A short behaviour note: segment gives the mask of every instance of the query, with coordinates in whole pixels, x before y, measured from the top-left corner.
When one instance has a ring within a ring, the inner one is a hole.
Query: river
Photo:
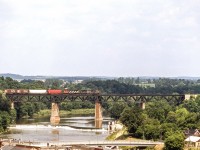
[[[104,116],[103,125],[102,123],[103,128],[101,129],[95,129],[95,125],[94,116],[85,115],[87,116],[85,116],[81,115],[78,115],[74,116],[67,116],[61,117],[60,125],[56,126],[51,126],[49,120],[49,116],[48,118],[32,119],[24,119],[17,121],[16,125],[11,126],[9,132],[4,134],[0,135],[1,138],[10,138],[23,141],[42,142],[60,142],[69,141],[67,142],[73,141],[71,142],[78,141],[92,141],[97,140],[101,141],[105,139],[108,135],[107,127],[109,121],[112,121],[112,119]]]

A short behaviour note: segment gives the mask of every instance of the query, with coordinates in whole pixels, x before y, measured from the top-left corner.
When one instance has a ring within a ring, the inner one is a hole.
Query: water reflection
[[[15,127],[11,128],[10,132],[6,133],[8,134],[1,135],[1,137],[8,138],[18,139],[30,141],[46,142],[65,141],[89,141],[100,140],[104,140],[107,135],[108,135],[107,128],[108,122],[112,120],[113,119],[104,117],[105,118],[102,123],[102,129],[95,129],[95,124],[94,117],[92,116],[69,116],[71,117],[64,116],[66,117],[61,117],[60,125],[56,126],[51,126],[49,120],[49,118],[37,119],[25,119],[21,120],[21,122],[18,121]]]

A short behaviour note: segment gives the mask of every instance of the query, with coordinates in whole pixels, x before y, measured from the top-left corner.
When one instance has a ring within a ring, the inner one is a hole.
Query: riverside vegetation
[[[146,103],[146,108],[144,111],[134,103],[127,103],[122,100],[114,103],[112,100],[102,101],[102,105],[105,111],[109,112],[111,117],[118,119],[123,123],[127,130],[127,136],[130,136],[142,139],[153,140],[165,140],[165,149],[170,150],[176,150],[183,149],[184,143],[184,131],[188,129],[200,129],[200,96],[183,102],[183,104],[176,106],[168,102],[164,99],[150,101]],[[50,79],[44,82],[40,81],[25,80],[18,82],[10,78],[0,77],[0,99],[0,132],[6,131],[7,128],[15,118],[19,118],[27,116],[32,117],[39,112],[44,115],[46,114],[47,110],[51,108],[51,104],[47,101],[39,102],[28,102],[24,99],[22,102],[15,106],[15,111],[10,109],[10,103],[6,98],[2,91],[5,89],[15,89],[19,88],[30,89],[46,89],[51,87],[53,89],[60,89],[67,88],[71,90],[75,90],[94,89],[98,90],[102,93],[107,93],[142,94],[146,93],[155,94],[167,94],[200,93],[200,80],[169,79],[165,78],[152,79],[126,78],[120,78],[115,80],[97,81],[85,81],[80,84],[73,84],[67,83],[63,85],[63,81],[54,79]],[[74,102],[64,102],[60,103],[60,111],[64,110],[85,109],[94,109],[94,102],[88,102],[76,101]],[[141,86],[144,82],[146,86]]]
[[[62,110],[59,112],[60,116],[73,115],[77,115],[81,114],[86,115],[94,114],[95,109],[73,109],[69,111],[66,110]],[[51,110],[49,109],[43,109],[45,110],[41,110],[33,115],[34,118],[47,117],[49,117],[51,113]]]

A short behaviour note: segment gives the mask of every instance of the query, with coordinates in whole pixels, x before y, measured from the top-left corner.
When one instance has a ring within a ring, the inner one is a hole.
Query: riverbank
[[[108,136],[107,136],[106,140],[113,141],[118,141],[116,140],[123,141],[127,141],[131,142],[135,141],[133,142],[140,141],[149,141],[147,140],[146,140],[135,138],[130,135],[125,127],[124,127],[120,130],[118,130],[112,133]],[[163,150],[164,148],[164,144],[160,144],[152,147],[148,147],[149,150]],[[133,149],[135,149],[131,146],[120,146],[120,149],[124,150]]]
[[[126,128],[127,127],[124,127],[120,130],[115,131],[108,136],[107,136],[106,140],[114,141],[117,140],[134,141],[140,141],[143,139],[138,139],[131,136],[128,132]]]
[[[60,110],[59,115],[60,113],[61,118],[62,116],[71,115],[76,115],[80,114],[85,115],[92,115],[96,112],[95,111],[94,109],[73,109],[69,111],[64,110]],[[34,118],[46,117],[50,117],[51,115],[51,110],[49,109],[44,109],[46,110],[42,110],[38,112],[33,115]]]

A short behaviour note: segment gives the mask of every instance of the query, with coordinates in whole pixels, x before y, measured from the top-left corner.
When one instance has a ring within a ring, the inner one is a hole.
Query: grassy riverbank
[[[124,126],[123,129],[116,131],[110,134],[106,139],[107,140],[112,140],[110,141],[118,140],[133,141],[140,141],[143,139],[138,139],[133,137],[128,133],[126,128]],[[165,145],[157,145],[154,147],[149,147],[145,149],[147,150],[163,150],[164,146]],[[133,150],[137,149],[136,147],[128,146],[120,146],[120,149],[125,150]]]
[[[70,111],[61,110],[59,114],[61,115],[59,116],[72,115],[76,115],[80,114],[85,115],[91,115],[89,114],[93,115],[95,111],[94,109],[73,109]],[[49,109],[44,109],[46,110],[42,110],[37,113],[34,114],[34,118],[47,117],[51,115],[51,110]]]
[[[137,140],[141,141],[141,139],[139,139],[135,138],[130,135],[125,127],[121,128],[123,129],[114,132],[109,135],[106,139],[107,140],[112,140],[110,141],[115,140],[119,140],[134,141],[139,141]]]

